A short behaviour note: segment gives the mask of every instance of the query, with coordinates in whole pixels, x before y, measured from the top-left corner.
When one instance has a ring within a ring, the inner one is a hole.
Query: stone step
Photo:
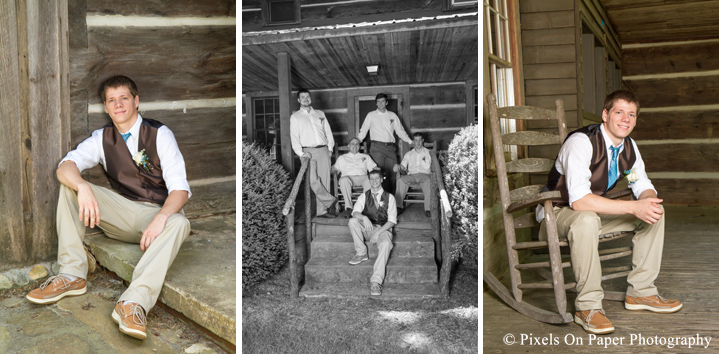
[[[370,297],[369,290],[369,282],[364,283],[308,283],[303,286],[299,295],[308,298],[365,298]],[[443,298],[438,284],[434,283],[408,284],[401,284],[385,283],[382,287],[382,296],[370,296],[374,299],[383,300],[419,300],[424,299]]]
[[[401,232],[393,237],[393,248],[389,258],[422,258],[424,257],[432,259],[434,256],[434,242],[429,235],[429,231],[416,233]],[[338,259],[348,261],[355,255],[355,251],[352,237],[348,235],[322,235],[314,239],[311,244],[311,257],[315,259],[320,258]],[[369,241],[365,241],[370,257],[376,258],[378,249],[376,245],[372,245]]]
[[[167,274],[158,300],[178,312],[230,343],[236,344],[236,252],[236,214],[191,219],[192,234],[184,242]],[[143,254],[138,245],[111,239],[93,230],[93,234],[86,235],[84,241],[90,248],[100,265],[112,271],[130,283],[135,266]]]
[[[315,228],[314,235],[318,236],[327,235],[342,235],[351,236],[351,235],[347,219],[344,219],[344,223],[323,224],[319,223],[315,223],[313,227]],[[422,224],[402,225],[399,224],[393,227],[393,234],[421,234],[431,236],[431,224]],[[418,225],[423,227],[413,227]],[[412,227],[406,227],[408,226],[414,226]]]
[[[367,283],[373,272],[373,266],[376,258],[372,258],[357,265],[352,265],[348,264],[348,259],[321,259],[311,258],[305,266],[305,282],[310,283]],[[408,258],[390,257],[387,264],[384,283],[436,283],[438,276],[437,267],[433,258]]]

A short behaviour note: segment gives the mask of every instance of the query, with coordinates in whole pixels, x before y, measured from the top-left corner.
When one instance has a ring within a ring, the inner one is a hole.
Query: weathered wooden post
[[[0,268],[9,265],[25,265],[36,261],[56,259],[57,253],[57,237],[55,227],[55,215],[60,184],[54,176],[57,164],[70,148],[70,126],[68,8],[67,0],[48,1],[32,0],[0,1],[0,42],[3,48],[0,52],[0,150],[0,228]]]

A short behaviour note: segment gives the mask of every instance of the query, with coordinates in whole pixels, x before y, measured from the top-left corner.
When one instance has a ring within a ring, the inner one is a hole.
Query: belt
[[[301,148],[320,148],[327,147],[327,145],[320,145],[312,147],[304,146]]]
[[[387,146],[391,146],[395,144],[392,142],[383,142],[379,141],[371,140],[372,143],[377,143],[382,144]]]

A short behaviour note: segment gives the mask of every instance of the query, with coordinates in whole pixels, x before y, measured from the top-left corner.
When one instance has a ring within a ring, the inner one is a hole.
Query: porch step
[[[363,299],[369,297],[369,282],[361,284],[357,283],[311,283],[305,284],[300,292],[300,296],[308,298],[350,298]],[[440,298],[442,297],[438,284],[434,283],[408,284],[402,284],[384,283],[382,287],[382,296],[373,296],[370,298],[381,300],[414,300]]]
[[[390,255],[390,259],[395,258],[420,258],[425,257],[430,258],[434,257],[434,244],[429,231],[416,233],[403,232],[399,231],[393,238],[393,248]],[[315,258],[330,259],[334,259],[348,261],[355,255],[354,244],[351,236],[347,235],[319,235],[311,242],[311,257]],[[369,252],[369,257],[376,258],[378,249],[367,241],[365,243]]]
[[[373,272],[373,267],[376,257],[371,258],[357,265],[348,265],[348,259],[325,259],[312,257],[305,266],[305,283],[353,283],[364,284],[368,282]],[[411,258],[389,257],[387,265],[384,283],[436,283],[438,275],[437,267],[433,258]]]

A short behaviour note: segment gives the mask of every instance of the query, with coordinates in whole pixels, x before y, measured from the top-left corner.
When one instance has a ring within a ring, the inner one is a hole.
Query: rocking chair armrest
[[[507,207],[507,212],[511,213],[515,211],[534,206],[544,202],[548,200],[554,200],[561,201],[561,192],[557,191],[551,191],[549,192],[543,192],[528,198],[522,199],[515,202],[511,204]]]
[[[624,188],[626,189],[618,190],[613,190],[605,194],[605,198],[612,199],[616,199],[632,195],[634,194],[630,188]]]

